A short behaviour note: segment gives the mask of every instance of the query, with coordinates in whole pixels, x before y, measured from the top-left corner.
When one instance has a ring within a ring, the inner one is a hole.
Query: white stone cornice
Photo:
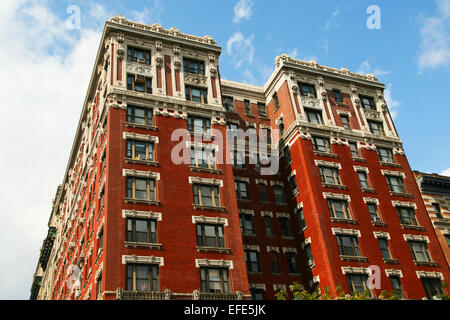
[[[282,247],[282,251],[284,254],[289,253],[297,253],[297,249],[293,247]]]
[[[430,242],[428,236],[421,235],[403,234],[403,237],[405,241],[417,241],[429,243]]]
[[[191,177],[189,177],[189,183],[192,184],[200,184],[213,185],[217,185],[221,187],[223,187],[223,180],[216,179],[212,178]]]
[[[194,216],[192,216],[192,223],[195,224],[199,223],[212,224],[227,226],[228,226],[228,219],[224,218],[216,217]]]
[[[233,269],[233,261],[231,260],[220,260],[202,259],[195,259],[195,265],[197,268],[204,267],[220,267],[224,268]]]
[[[395,269],[385,269],[386,276],[389,277],[394,277],[392,276],[403,278],[403,274],[401,270]]]
[[[336,162],[332,162],[321,160],[316,160],[314,161],[316,166],[322,166],[335,168],[340,169],[342,168],[340,163]]]
[[[329,199],[344,200],[351,201],[350,195],[343,194],[337,193],[323,192],[323,195],[324,199]]]
[[[400,171],[385,170],[381,170],[382,175],[395,176],[405,178],[405,173]]]
[[[135,177],[148,178],[158,180],[160,180],[160,173],[149,171],[143,171],[132,169],[123,169],[123,176],[131,176]]]
[[[279,251],[280,251],[278,247],[272,246],[267,246],[266,249],[268,253],[272,252],[276,252],[279,253]]]
[[[265,217],[266,216],[273,218],[273,213],[270,211],[261,211],[261,216]]]
[[[336,228],[332,228],[332,234],[335,235],[348,235],[361,237],[361,233],[360,230],[352,229]]]
[[[260,247],[258,245],[244,244],[244,250],[250,250],[260,252]]]
[[[276,215],[277,218],[285,218],[290,219],[290,215],[287,213],[281,212],[277,212]]]
[[[150,219],[154,219],[158,221],[162,221],[162,214],[158,212],[148,211],[127,210],[122,210],[122,217],[125,218],[137,218]]]
[[[443,274],[441,272],[431,271],[416,271],[416,274],[419,279],[422,278],[437,278],[443,280],[444,280]]]
[[[135,140],[144,141],[150,142],[159,143],[159,137],[155,136],[139,134],[132,132],[123,132],[123,139],[131,139]]]
[[[350,267],[341,267],[342,272],[344,275],[349,274],[371,274],[371,270],[369,268],[357,267],[352,267],[348,266]]]
[[[246,209],[238,209],[238,212],[241,214],[245,214],[254,216],[254,210]]]
[[[379,199],[375,198],[368,197],[364,197],[363,199],[364,203],[367,203],[365,204],[369,203],[379,205]]]
[[[390,237],[390,234],[387,232],[383,232],[375,231],[373,233],[375,238],[380,239],[378,238],[383,238],[388,240],[392,239]]]
[[[392,200],[392,205],[395,207],[405,207],[410,208],[417,209],[417,207],[416,203],[412,202],[406,202],[394,200]]]
[[[369,173],[369,169],[367,167],[357,166],[352,167],[354,168],[354,171],[358,172],[362,172]]]
[[[122,264],[134,263],[143,264],[155,264],[160,266],[164,266],[164,258],[162,257],[148,256],[126,255],[122,255]]]

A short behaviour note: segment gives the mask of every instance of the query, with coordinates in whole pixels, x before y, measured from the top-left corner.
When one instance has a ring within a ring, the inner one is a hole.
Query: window
[[[294,274],[300,274],[297,261],[297,257],[295,252],[288,252],[287,251],[286,256],[288,267],[289,273]]]
[[[191,161],[191,166],[199,168],[205,168],[214,169],[216,168],[215,157],[215,151],[209,148],[204,148],[192,147],[190,151]]]
[[[98,300],[102,295],[102,276],[101,274],[97,280],[96,287],[97,291],[96,289],[96,296]]]
[[[285,128],[283,120],[283,118],[280,118],[278,122],[278,128],[280,132],[280,136],[282,136],[284,134]]]
[[[388,240],[385,238],[378,238],[378,240],[383,259],[392,259],[392,257],[389,248],[388,244]]]
[[[338,169],[333,167],[328,167],[320,166],[319,169],[322,182],[328,184],[340,185],[341,183]]]
[[[313,84],[301,83],[300,82],[298,83],[300,90],[300,94],[303,96],[317,98],[316,90],[314,85]]]
[[[306,228],[306,224],[304,214],[303,208],[298,208],[296,211],[297,217],[299,222],[300,230],[302,230]]]
[[[258,107],[258,109],[260,117],[267,117],[267,113],[266,106],[264,103],[257,103]]]
[[[401,281],[399,276],[389,276],[394,293],[398,295],[399,297],[404,298],[404,293],[402,288]]]
[[[309,109],[305,110],[308,122],[318,124],[323,124],[322,112],[317,110],[312,110]]]
[[[273,228],[272,217],[268,216],[264,216],[264,221],[265,225],[266,235],[268,237],[273,237],[275,236]]]
[[[314,151],[329,153],[332,153],[330,142],[331,141],[327,138],[314,136],[312,138],[312,143]]]
[[[127,90],[135,91],[140,92],[151,94],[152,93],[151,82],[151,78],[138,75],[128,74],[127,77]]]
[[[205,206],[216,207],[220,206],[219,193],[219,186],[213,185],[208,185],[195,184],[193,185],[194,203],[196,205]]]
[[[283,153],[286,158],[286,163],[288,164],[292,162],[292,160],[289,146],[287,146],[283,148]]]
[[[127,242],[148,243],[157,243],[157,220],[140,219],[136,219],[130,218],[127,221]]]
[[[426,293],[427,298],[431,300],[435,296],[442,294],[443,290],[442,289],[442,284],[440,279],[438,278],[430,278],[422,277],[421,280],[423,286]]]
[[[298,193],[298,188],[296,180],[296,176],[294,175],[293,175],[289,177],[288,180],[291,186],[292,192],[295,196],[296,193]]]
[[[449,246],[450,248],[450,235],[447,234],[443,236],[445,237],[448,247]]]
[[[357,172],[360,183],[362,189],[370,189],[370,185],[369,185],[367,177],[367,173],[363,171],[358,171],[360,172]]]
[[[368,123],[371,133],[377,135],[385,135],[383,124],[382,122],[374,121],[368,121]]]
[[[403,180],[401,177],[395,176],[390,176],[386,175],[386,178],[389,189],[391,192],[400,193],[406,193],[406,189],[404,185]]]
[[[441,209],[439,203],[432,203],[433,209],[435,213],[437,218],[439,219],[443,219],[442,212],[441,214]]]
[[[286,200],[285,199],[283,187],[279,185],[274,185],[274,192],[276,204],[286,204]]]
[[[250,289],[251,294],[252,298],[252,300],[265,300],[264,291],[265,290],[259,289]]]
[[[421,262],[431,262],[431,258],[429,253],[428,250],[426,242],[420,241],[408,241],[409,243],[410,248],[414,261]]]
[[[348,284],[350,290],[350,294],[363,293],[367,291],[368,290],[367,285],[367,281],[368,277],[367,275],[359,274],[348,274],[346,275]]]
[[[377,147],[377,152],[380,162],[396,163],[395,162],[393,154],[392,149]]]
[[[248,187],[248,183],[244,181],[235,181],[235,187],[236,195],[237,199],[244,200],[249,200]]]
[[[271,144],[272,143],[271,134],[271,129],[269,128],[263,128],[261,129],[263,137],[263,142],[264,140],[267,144]]]
[[[126,156],[128,159],[153,161],[154,159],[154,144],[153,142],[149,142],[132,140],[127,140],[127,147]]]
[[[233,97],[229,97],[225,96],[223,98],[223,104],[226,110],[229,111],[234,111],[234,108]]]
[[[131,62],[135,62],[144,63],[148,65],[152,64],[151,63],[151,53],[149,50],[145,50],[131,47],[127,47],[127,61]]]
[[[239,216],[240,220],[241,232],[243,234],[254,234],[253,218],[252,215],[246,214],[241,213]]]
[[[314,261],[311,246],[310,244],[307,244],[304,249],[305,251],[307,266],[307,267],[311,267],[315,265]]]
[[[140,108],[132,106],[128,106],[127,109],[127,122],[129,123],[133,123],[143,125],[147,125],[152,126],[153,124],[153,111],[152,109],[148,109]]]
[[[224,236],[223,225],[196,224],[197,234],[197,246],[209,247],[224,248]]]
[[[357,143],[353,142],[349,142],[349,147],[351,152],[352,158],[360,158],[360,156],[358,150]]]
[[[278,97],[276,92],[275,92],[272,97],[274,102],[274,111],[276,111],[280,106]]]
[[[245,259],[247,267],[247,271],[250,272],[260,272],[259,259],[258,253],[257,251],[249,250],[244,250],[245,255]]]
[[[98,239],[98,252],[99,252],[103,250],[103,229],[102,229],[99,234]]]
[[[361,103],[362,107],[365,109],[376,110],[375,102],[373,97],[363,96],[364,95],[359,95],[359,96]]]
[[[149,179],[133,177],[127,177],[127,198],[141,200],[146,200],[153,201],[156,199],[155,192],[155,179]]]
[[[381,219],[378,213],[377,205],[373,203],[368,203],[367,206],[371,217],[371,221],[374,222],[381,222]]]
[[[351,129],[349,121],[349,117],[346,115],[340,115],[341,119],[342,125],[344,129],[349,130]]]
[[[259,193],[260,197],[260,201],[266,203],[264,202],[269,202],[268,197],[266,185],[262,183],[261,183],[259,184],[258,185]]]
[[[207,118],[188,116],[188,129],[190,132],[201,133],[210,133],[211,125],[211,119]]]
[[[351,219],[351,217],[349,211],[348,203],[346,200],[328,199],[328,204],[330,212],[330,216],[333,218],[342,219]]]
[[[198,61],[184,58],[183,61],[184,72],[186,73],[190,73],[195,74],[205,75],[205,71],[204,62],[202,61]]]
[[[289,218],[283,217],[278,218],[280,226],[281,227],[282,237],[291,237],[293,236],[290,224]]]
[[[359,247],[358,240],[357,236],[347,235],[337,235],[337,240],[340,252],[341,255],[346,256],[352,256],[357,257],[361,256],[360,248]]]
[[[233,166],[233,167],[238,168],[244,168],[244,156],[242,151],[235,151],[237,150],[230,152],[230,159]]]
[[[414,211],[414,209],[409,207],[397,207],[397,211],[402,225],[413,225],[417,226],[418,224]]]
[[[244,100],[244,105],[245,113],[248,115],[252,114],[251,113],[250,105],[250,101],[248,100]]]
[[[336,103],[338,104],[343,102],[341,94],[339,90],[334,89],[333,92],[333,96],[335,100]]]
[[[145,292],[158,291],[158,265],[134,264],[127,264],[127,290],[132,291]]]
[[[281,271],[279,261],[278,253],[275,251],[270,251],[269,253],[271,264],[272,269],[272,273],[281,273]]]
[[[228,269],[218,268],[200,268],[201,280],[202,292],[211,293],[229,293],[229,280]]]
[[[186,86],[185,91],[186,100],[190,101],[199,102],[197,103],[207,104],[207,89],[202,88],[198,88],[190,86]]]

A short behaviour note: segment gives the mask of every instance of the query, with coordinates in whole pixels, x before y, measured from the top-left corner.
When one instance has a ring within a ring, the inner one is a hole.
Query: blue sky
[[[121,1],[1,0],[0,5],[0,59],[5,62],[0,65],[0,75],[14,75],[14,79],[21,79],[20,85],[6,76],[0,78],[3,102],[2,111],[5,120],[0,128],[3,147],[11,156],[0,158],[0,166],[4,168],[0,186],[0,223],[8,229],[2,233],[0,264],[0,298],[27,299],[42,240],[46,233],[46,226],[54,194],[63,177],[97,50],[104,21],[114,15],[121,14],[132,20],[152,24],[156,22],[166,28],[175,27],[186,33],[212,36],[222,48],[220,64],[222,78],[263,85],[274,68],[274,58],[284,52],[302,60],[315,60],[321,64],[363,73],[373,73],[387,86],[386,97],[412,168],[423,171],[450,174],[450,131],[449,127],[450,103],[448,98],[450,63],[450,0],[404,1],[359,0],[309,1],[279,0],[177,1]],[[370,15],[366,11],[370,5],[378,5],[381,15],[381,29],[368,30],[366,22]],[[68,28],[66,22],[71,16],[71,5],[80,10],[80,24],[75,28]],[[21,240],[9,241],[16,238],[21,229]],[[18,131],[18,123],[25,129]]]

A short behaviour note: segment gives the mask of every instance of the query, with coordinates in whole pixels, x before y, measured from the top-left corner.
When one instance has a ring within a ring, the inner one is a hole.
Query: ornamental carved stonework
[[[379,111],[373,110],[364,110],[364,111],[366,118],[376,120],[381,120],[381,113]]]
[[[207,86],[207,78],[204,76],[193,74],[186,73],[184,78],[185,84],[198,85],[203,86]]]
[[[319,99],[315,98],[307,97],[302,97],[302,103],[304,107],[310,107],[317,108],[321,108]]]
[[[135,73],[141,75],[147,76],[151,76],[152,74],[152,68],[151,66],[133,62],[127,62],[126,70],[129,72]]]

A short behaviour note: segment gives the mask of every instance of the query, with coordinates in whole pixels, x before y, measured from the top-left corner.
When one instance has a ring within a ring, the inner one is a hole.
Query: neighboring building
[[[116,15],[106,23],[65,176],[55,198],[49,224],[49,235],[44,243],[33,283],[31,299],[272,299],[277,291],[297,281],[312,291],[328,287],[333,295],[340,284],[348,293],[365,289],[371,266],[378,266],[381,287],[371,291],[377,295],[383,290],[399,289],[408,298],[432,297],[440,288],[441,279],[450,280],[448,267],[383,97],[384,85],[371,75],[366,76],[294,59],[284,55],[277,57],[275,69],[264,88],[220,79],[218,60],[221,50],[212,38],[183,34],[174,28],[165,29],[158,25],[143,25]],[[220,137],[243,128],[250,135],[252,128],[261,136],[264,146],[278,147],[268,151],[275,157],[281,156],[280,169],[270,176],[263,173],[267,167],[252,144],[241,145],[233,139],[238,149],[231,151],[216,144]],[[190,151],[184,164],[173,163],[173,153],[178,154],[180,143]],[[191,133],[171,139],[180,127]],[[203,141],[191,141],[196,133],[203,133]]]
[[[415,177],[425,203],[428,212],[433,225],[440,244],[447,260],[447,262],[450,266],[450,177],[436,174],[430,174],[414,171]]]

